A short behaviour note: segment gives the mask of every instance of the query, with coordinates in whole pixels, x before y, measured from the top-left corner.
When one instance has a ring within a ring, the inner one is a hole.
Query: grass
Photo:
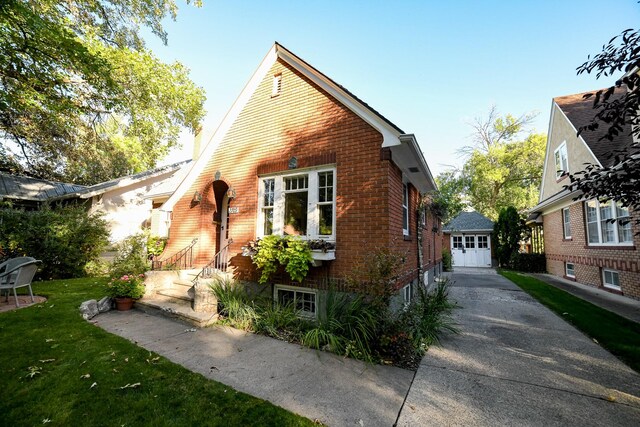
[[[120,337],[108,333],[81,318],[78,308],[82,301],[103,296],[104,279],[74,279],[38,283],[34,288],[35,293],[49,297],[47,303],[0,314],[0,387],[2,394],[0,401],[0,425],[53,425],[132,426],[143,425],[166,426],[220,425],[229,426],[301,426],[314,425],[310,421],[260,399],[255,398],[185,369]]]
[[[559,315],[565,320],[593,339],[636,371],[640,373],[640,324],[627,319],[581,299],[532,277],[509,271],[499,271],[502,275],[516,284],[533,297]]]

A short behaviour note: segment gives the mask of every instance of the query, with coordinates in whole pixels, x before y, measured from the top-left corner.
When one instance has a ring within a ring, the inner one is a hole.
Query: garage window
[[[465,236],[465,247],[468,249],[474,249],[475,247],[475,236]]]
[[[487,249],[488,247],[488,236],[484,235],[479,235],[478,237],[477,235],[478,244],[478,248],[481,249]]]
[[[462,249],[463,247],[462,240],[462,236],[454,236],[452,237],[453,241],[453,245],[452,245],[454,249]]]

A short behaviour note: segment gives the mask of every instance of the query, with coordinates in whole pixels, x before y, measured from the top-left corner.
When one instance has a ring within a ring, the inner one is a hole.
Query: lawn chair
[[[3,273],[13,270],[19,265],[29,261],[35,261],[35,258],[31,257],[15,257],[17,258],[12,258],[0,264],[0,275],[3,277],[0,277],[0,284],[8,284],[10,280],[14,279],[17,274],[17,270],[12,275],[3,275]],[[0,297],[6,293],[8,296],[9,291],[8,289],[0,289]]]
[[[13,291],[16,303],[16,307],[19,307],[19,303],[16,288],[24,287],[28,287],[32,302],[35,302],[31,286],[31,283],[41,261],[33,259],[16,265],[13,262],[14,267],[6,270],[0,274],[0,290],[7,289],[5,290],[13,289]],[[9,298],[8,291],[7,293],[7,302]]]

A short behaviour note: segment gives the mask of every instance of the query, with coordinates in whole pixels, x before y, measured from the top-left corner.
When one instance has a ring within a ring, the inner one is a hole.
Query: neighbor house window
[[[569,208],[564,208],[563,210],[562,208],[563,228],[564,238],[567,239],[571,238],[572,235],[571,230],[570,217],[570,213]]]
[[[567,174],[569,170],[568,162],[567,149],[566,144],[564,141],[554,152],[555,165],[556,171],[556,178],[559,178]]]
[[[585,203],[585,217],[587,232],[587,240],[589,244],[598,245],[596,244],[613,245],[619,244],[626,245],[632,243],[632,234],[631,225],[628,208],[622,207],[620,203],[612,201],[602,202],[595,200],[591,200]]]
[[[403,197],[402,208],[403,230],[403,235],[409,235],[409,193],[407,184],[403,184]]]
[[[620,286],[619,273],[615,271],[611,270],[603,269],[603,285],[608,288],[619,290],[621,289]]]
[[[408,284],[402,289],[403,301],[406,307],[411,301],[412,297],[412,293],[411,284]]]
[[[304,238],[333,240],[335,236],[335,187],[336,181],[335,169],[320,169],[260,178],[259,183],[259,201],[257,237],[271,234],[300,236]]]
[[[273,77],[272,89],[272,93],[271,96],[273,97],[277,96],[281,93],[282,85],[282,74],[278,74]]]
[[[479,249],[486,249],[489,247],[488,244],[488,236],[484,235],[478,235],[477,238],[477,245]]]
[[[575,274],[574,265],[573,263],[566,262],[568,263],[565,263],[565,275],[568,277],[575,278]]]
[[[274,291],[274,298],[277,303],[284,306],[289,306],[296,310],[301,316],[315,318],[317,311],[317,296],[315,291],[293,287],[280,285],[276,285]]]
[[[462,236],[452,236],[453,241],[453,245],[452,245],[454,249],[463,249]]]

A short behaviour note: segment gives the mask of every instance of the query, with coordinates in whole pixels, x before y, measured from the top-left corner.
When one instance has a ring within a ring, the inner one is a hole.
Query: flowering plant
[[[145,291],[143,282],[144,278],[144,274],[134,275],[130,275],[126,274],[118,278],[112,278],[107,285],[107,292],[112,297],[128,297],[136,299],[141,298]]]

